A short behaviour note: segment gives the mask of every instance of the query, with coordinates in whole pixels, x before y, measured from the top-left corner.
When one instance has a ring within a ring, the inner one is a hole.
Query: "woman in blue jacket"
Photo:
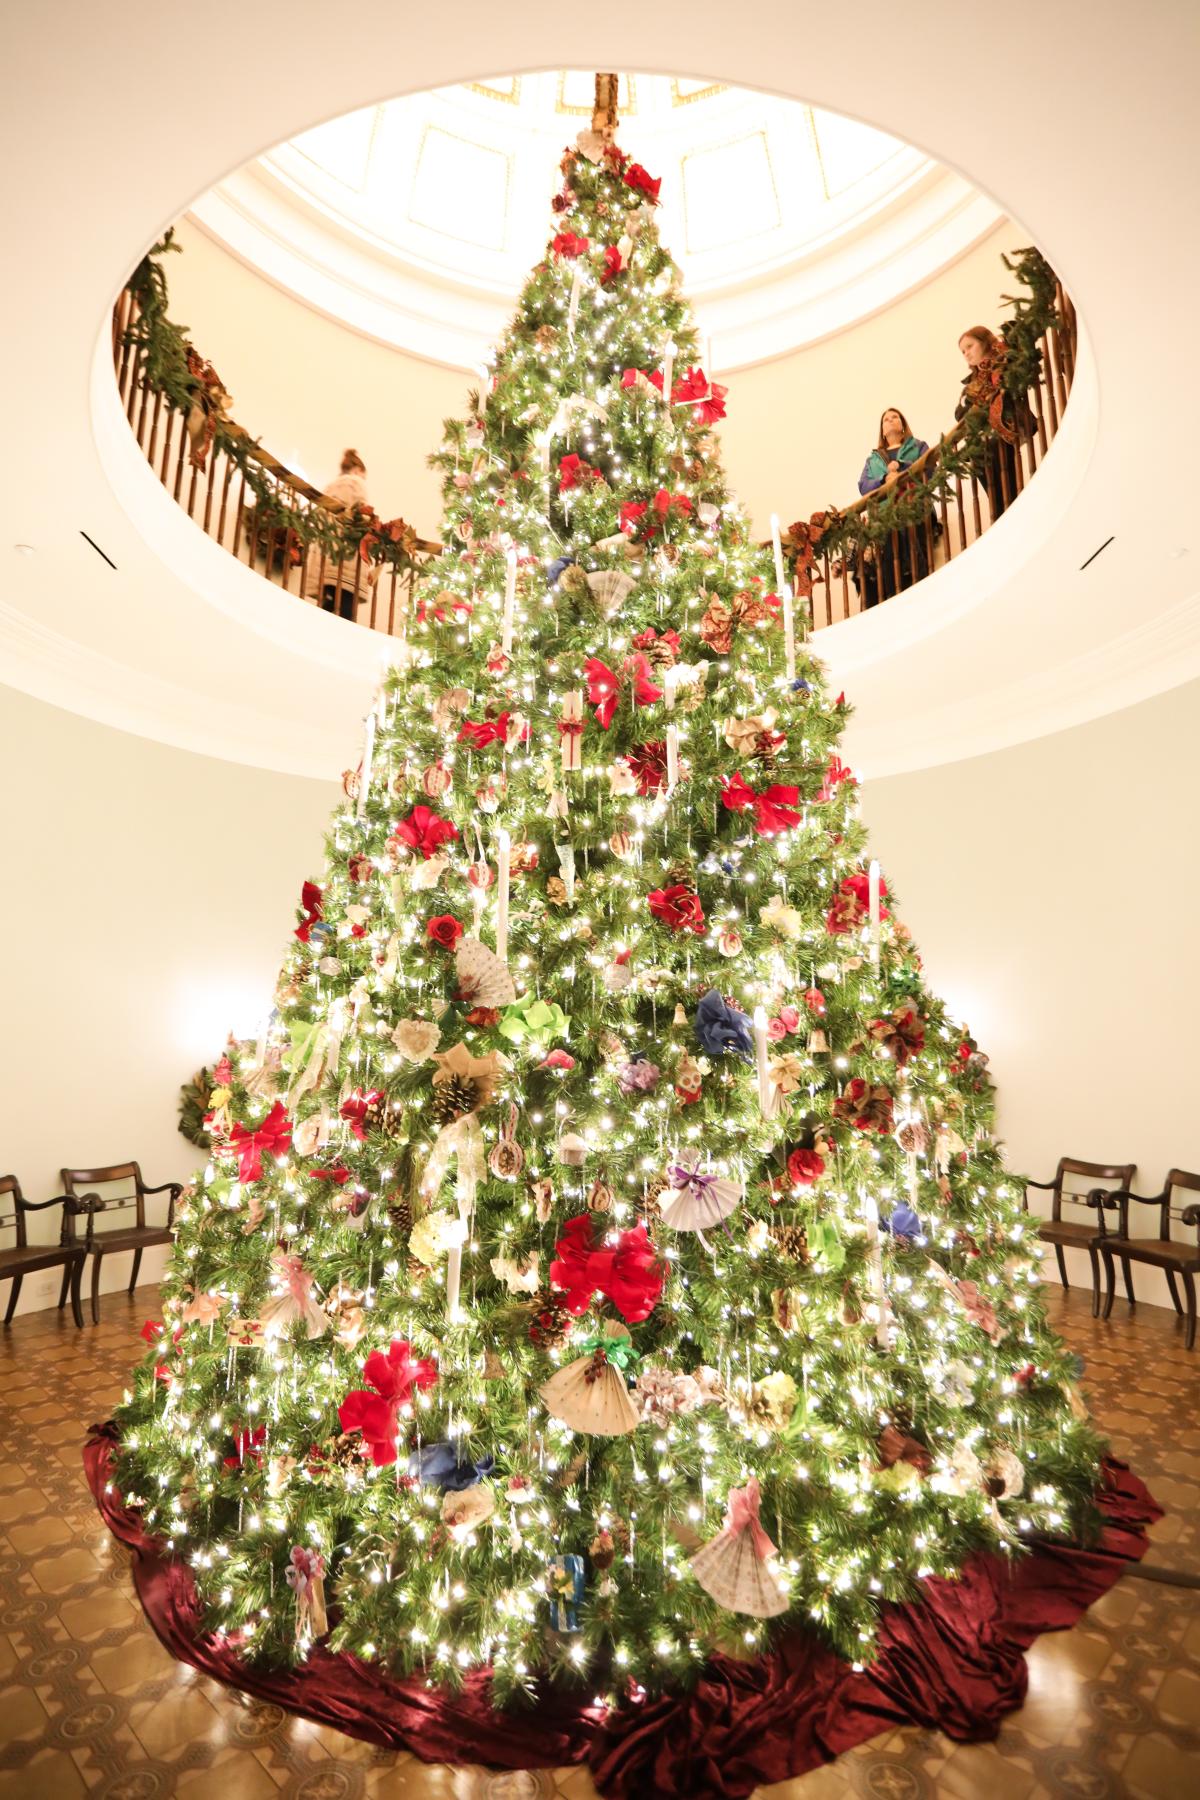
[[[928,450],[928,445],[911,434],[906,418],[898,409],[889,408],[881,415],[878,444],[868,455],[858,482],[860,494],[865,495],[896,479]]]
[[[860,494],[864,495],[898,483],[905,472],[927,452],[928,444],[912,435],[906,418],[898,408],[887,408],[880,418],[878,444],[868,455],[858,482]],[[913,570],[908,534],[900,534],[894,550],[889,542],[881,546],[876,567],[876,552],[868,546],[861,556],[861,588],[864,606],[870,607],[906,588],[929,572],[923,533],[917,529],[917,569]],[[858,586],[858,571],[856,567],[855,579]]]

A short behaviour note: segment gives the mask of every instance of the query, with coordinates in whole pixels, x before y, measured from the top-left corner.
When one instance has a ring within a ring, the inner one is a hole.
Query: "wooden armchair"
[[[132,1249],[133,1261],[128,1292],[134,1292],[144,1248],[173,1243],[174,1207],[183,1190],[182,1183],[170,1182],[153,1187],[145,1184],[137,1161],[93,1169],[62,1169],[65,1192],[75,1201],[75,1212],[87,1218],[84,1254],[92,1256],[91,1308],[93,1322],[99,1322],[99,1286],[103,1256]],[[110,1231],[95,1231],[97,1214],[133,1208],[137,1223]],[[166,1226],[147,1225],[145,1197],[165,1192],[169,1195]],[[93,1192],[81,1191],[96,1183],[104,1184],[131,1181],[133,1193],[104,1198]]]
[[[1196,1302],[1195,1277],[1200,1268],[1200,1204],[1193,1203],[1173,1212],[1172,1201],[1175,1189],[1200,1193],[1200,1174],[1175,1168],[1168,1172],[1163,1193],[1152,1197],[1137,1196],[1124,1187],[1106,1196],[1107,1208],[1117,1207],[1119,1221],[1116,1233],[1106,1232],[1099,1247],[1104,1260],[1106,1293],[1103,1317],[1109,1318],[1114,1296],[1116,1258],[1120,1258],[1129,1304],[1135,1305],[1130,1264],[1139,1263],[1163,1270],[1177,1315],[1184,1316],[1175,1277],[1180,1276],[1186,1296],[1186,1349],[1194,1348],[1196,1333]],[[1130,1202],[1159,1207],[1158,1236],[1137,1239],[1130,1235]],[[1171,1239],[1172,1219],[1197,1230],[1197,1244]]]
[[[1098,1316],[1100,1307],[1100,1278],[1099,1245],[1106,1233],[1104,1200],[1109,1190],[1093,1186],[1086,1194],[1069,1191],[1064,1183],[1068,1175],[1077,1175],[1093,1183],[1113,1182],[1121,1189],[1128,1189],[1137,1165],[1104,1165],[1067,1157],[1060,1159],[1053,1182],[1027,1181],[1027,1189],[1039,1189],[1053,1194],[1051,1219],[1039,1219],[1039,1235],[1043,1241],[1054,1245],[1063,1289],[1069,1288],[1065,1257],[1066,1247],[1086,1249],[1091,1263],[1093,1317]],[[1062,1218],[1063,1204],[1093,1212],[1093,1219],[1076,1221]]]
[[[74,1201],[69,1195],[61,1195],[42,1202],[30,1202],[24,1199],[18,1178],[10,1174],[0,1176],[0,1197],[11,1193],[15,1210],[10,1217],[0,1217],[0,1231],[15,1230],[15,1243],[6,1248],[0,1242],[0,1280],[11,1279],[10,1295],[4,1321],[6,1327],[14,1316],[24,1277],[28,1273],[61,1266],[63,1271],[58,1307],[61,1311],[69,1291],[76,1327],[84,1325],[80,1297],[81,1276],[86,1253],[83,1247],[74,1241]],[[28,1245],[26,1215],[56,1206],[65,1208],[58,1244]]]

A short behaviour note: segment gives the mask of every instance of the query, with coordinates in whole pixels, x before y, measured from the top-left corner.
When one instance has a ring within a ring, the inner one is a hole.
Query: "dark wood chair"
[[[76,1213],[87,1217],[84,1254],[92,1257],[91,1306],[93,1323],[99,1322],[99,1288],[103,1256],[129,1250],[134,1253],[128,1292],[134,1291],[144,1249],[173,1242],[174,1207],[184,1188],[176,1181],[153,1186],[145,1184],[137,1161],[122,1164],[90,1169],[62,1169],[65,1192],[74,1200]],[[133,1208],[137,1224],[99,1232],[94,1228],[97,1214]],[[147,1225],[145,1197],[165,1192],[169,1195],[166,1226]],[[84,1191],[94,1184],[122,1183],[132,1182],[133,1193],[103,1198],[95,1192]]]
[[[1105,1266],[1105,1293],[1104,1318],[1109,1318],[1114,1298],[1116,1259],[1121,1261],[1127,1295],[1131,1306],[1135,1304],[1130,1265],[1136,1263],[1163,1269],[1176,1313],[1185,1317],[1185,1308],[1181,1303],[1175,1277],[1182,1281],[1186,1298],[1186,1349],[1191,1350],[1195,1343],[1197,1319],[1195,1277],[1200,1268],[1200,1204],[1194,1203],[1173,1211],[1172,1202],[1175,1189],[1200,1193],[1200,1174],[1174,1168],[1168,1172],[1163,1193],[1152,1197],[1137,1196],[1124,1187],[1106,1196],[1105,1207],[1119,1211],[1117,1233],[1106,1232],[1099,1245]],[[1159,1207],[1158,1235],[1150,1238],[1133,1238],[1129,1230],[1129,1208],[1131,1202]],[[1197,1229],[1196,1245],[1171,1238],[1172,1220]]]
[[[11,1193],[15,1210],[10,1217],[0,1217],[0,1231],[15,1229],[15,1244],[6,1248],[0,1245],[0,1280],[11,1279],[11,1290],[4,1321],[6,1327],[13,1319],[25,1275],[44,1269],[61,1267],[63,1271],[58,1306],[61,1311],[69,1292],[76,1326],[83,1327],[80,1295],[81,1277],[86,1254],[83,1246],[74,1241],[74,1200],[67,1194],[41,1202],[25,1201],[17,1176],[10,1174],[0,1176],[0,1197]],[[58,1244],[30,1244],[27,1240],[26,1215],[57,1206],[65,1208]]]
[[[1085,1194],[1066,1188],[1066,1178],[1072,1174],[1092,1183],[1113,1182],[1118,1188],[1128,1189],[1136,1169],[1136,1164],[1106,1165],[1065,1157],[1060,1160],[1052,1182],[1028,1181],[1025,1187],[1050,1192],[1052,1196],[1052,1217],[1039,1220],[1039,1235],[1043,1241],[1054,1245],[1060,1276],[1064,1289],[1069,1288],[1065,1256],[1066,1247],[1085,1249],[1089,1254],[1092,1276],[1092,1317],[1098,1316],[1100,1308],[1100,1271],[1099,1246],[1106,1233],[1103,1199],[1110,1190],[1093,1185]],[[1092,1211],[1093,1219],[1076,1221],[1062,1217],[1064,1205]]]

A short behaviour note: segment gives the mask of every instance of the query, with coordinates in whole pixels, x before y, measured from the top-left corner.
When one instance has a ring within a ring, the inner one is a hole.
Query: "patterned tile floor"
[[[596,1789],[579,1769],[513,1775],[423,1765],[240,1698],[170,1659],[144,1622],[133,1595],[126,1555],[102,1529],[83,1480],[79,1450],[87,1423],[104,1418],[119,1394],[143,1318],[154,1315],[156,1292],[146,1288],[133,1297],[107,1296],[101,1326],[77,1331],[54,1312],[25,1316],[0,1336],[0,1800],[66,1800],[85,1793],[99,1800],[151,1800],[168,1795],[233,1800],[282,1795],[289,1800],[556,1800],[586,1800]],[[1070,1632],[1044,1636],[1030,1652],[1030,1698],[991,1745],[962,1746],[917,1728],[891,1731],[806,1777],[760,1790],[760,1800],[917,1800],[945,1796],[952,1800],[1177,1800],[1200,1793],[1200,1591],[1128,1576]],[[1200,1577],[1200,1350],[1188,1357],[1172,1313],[1143,1305],[1134,1316],[1119,1302],[1108,1325],[1091,1321],[1087,1295],[1049,1289],[1052,1322],[1087,1361],[1085,1388],[1118,1453],[1130,1461],[1169,1511],[1154,1532],[1149,1562]]]

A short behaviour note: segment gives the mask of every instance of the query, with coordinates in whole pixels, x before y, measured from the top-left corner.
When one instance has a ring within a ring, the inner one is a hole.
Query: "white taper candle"
[[[779,516],[773,512],[770,517],[770,525],[774,560],[776,588],[782,594],[785,578],[782,552]]]
[[[509,832],[502,828],[498,831],[496,934],[496,954],[503,961],[507,961],[508,940],[510,868],[510,857],[511,841]]]
[[[786,676],[790,685],[796,681],[796,648],[792,583],[785,581],[782,585],[782,607],[785,653]]]
[[[881,908],[881,874],[879,861],[872,859],[869,865],[869,912],[871,947],[871,957],[874,964],[878,969],[880,958]]]
[[[514,607],[515,599],[517,564],[517,552],[515,546],[510,546],[506,554],[506,577],[502,621],[501,648],[505,654],[511,654],[512,648]]]
[[[365,720],[361,773],[357,799],[356,816],[361,819],[365,814],[367,799],[371,778],[372,764],[376,725],[376,714],[373,708]]]
[[[765,1120],[771,1118],[774,1110],[770,1083],[768,1060],[768,1021],[765,1009],[760,1005],[755,1008],[753,1016],[758,1090],[761,1114]]]

